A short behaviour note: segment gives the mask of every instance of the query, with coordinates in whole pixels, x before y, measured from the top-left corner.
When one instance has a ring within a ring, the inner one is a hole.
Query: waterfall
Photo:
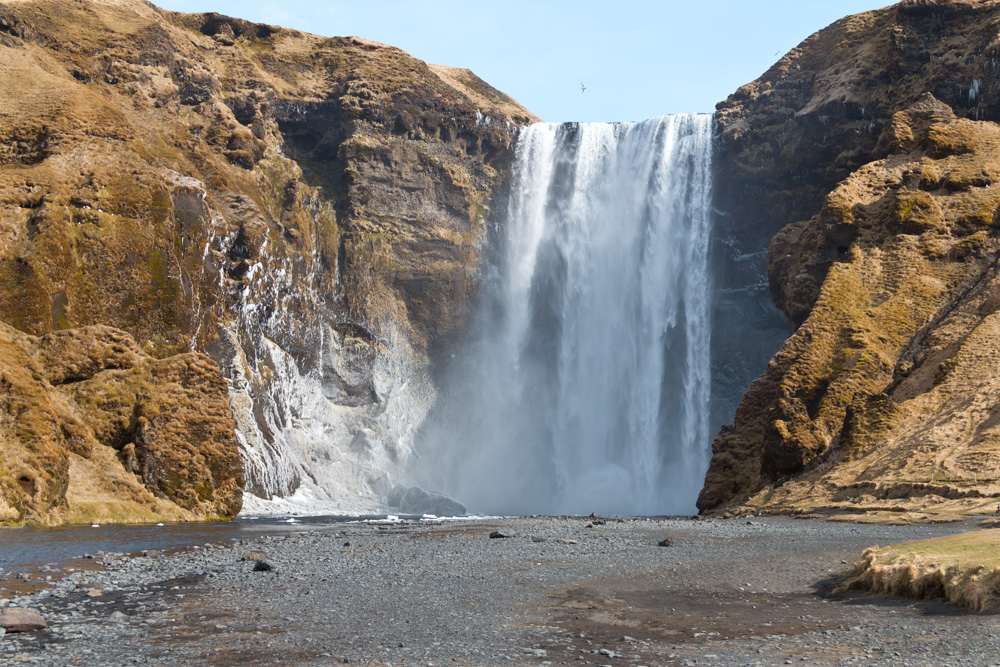
[[[471,341],[451,362],[444,385],[447,395],[425,433],[426,478],[476,511],[494,513],[577,513],[656,514],[693,512],[709,456],[710,340],[710,292],[707,256],[710,220],[712,116],[685,114],[632,123],[535,124],[519,136],[508,214],[491,239],[492,262],[483,267],[482,305]]]

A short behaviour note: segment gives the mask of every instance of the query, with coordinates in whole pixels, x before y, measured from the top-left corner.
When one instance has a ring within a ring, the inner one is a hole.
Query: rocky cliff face
[[[997,207],[1000,202],[1000,159],[996,119],[1000,116],[1000,3],[953,0],[905,0],[896,6],[844,19],[804,41],[763,76],[719,105],[720,153],[717,191],[722,212],[722,252],[737,256],[771,245],[766,260],[771,295],[795,331],[740,402],[734,424],[724,427],[713,443],[713,457],[698,507],[707,510],[739,504],[784,511],[807,508],[918,509],[942,513],[985,507],[1000,490],[997,478],[995,362],[1000,343],[993,332],[997,297]]]
[[[149,519],[190,519],[202,516],[234,516],[240,509],[244,479],[226,385],[215,362],[194,351],[159,360],[143,353],[126,332],[99,325],[56,332],[35,338],[0,323],[0,442],[4,465],[0,470],[0,521],[123,521]]]
[[[201,351],[218,363],[227,382],[250,491],[262,496],[289,494],[307,480],[338,494],[374,498],[383,474],[408,456],[408,432],[434,397],[425,367],[462,327],[493,195],[506,178],[516,127],[534,119],[527,111],[465,70],[427,65],[396,49],[357,38],[325,38],[210,14],[188,15],[166,12],[140,0],[2,0],[0,9],[0,242],[0,320],[33,337],[102,323],[122,330],[139,342],[143,378],[166,381],[193,365],[210,376],[211,364],[187,355]],[[95,441],[114,450],[122,478],[136,474],[148,492],[198,516],[227,515],[240,506],[228,489],[240,472],[230,466],[231,479],[157,481],[159,473],[143,468],[158,446],[145,443],[142,429],[91,426]],[[13,471],[8,453],[34,447],[34,435],[18,431],[0,443],[0,479],[37,479],[37,483],[3,483],[4,518],[47,517],[86,459],[55,434],[45,449],[55,466],[52,480]],[[160,400],[150,393],[135,392],[136,420]],[[204,433],[175,436],[194,456]],[[331,466],[353,468],[348,480],[324,478]],[[99,399],[76,388],[72,399],[85,408]],[[38,379],[31,392],[52,393]]]

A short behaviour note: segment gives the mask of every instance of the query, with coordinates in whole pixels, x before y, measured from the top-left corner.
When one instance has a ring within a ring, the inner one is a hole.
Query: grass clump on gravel
[[[863,590],[918,599],[946,598],[952,604],[968,607],[977,612],[1000,612],[1000,529],[990,529],[919,541],[906,542],[886,547],[873,546],[865,550],[840,590]]]

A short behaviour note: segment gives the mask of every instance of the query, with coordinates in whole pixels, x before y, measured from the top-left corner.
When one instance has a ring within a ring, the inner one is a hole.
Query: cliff
[[[0,509],[5,519],[59,521],[76,482],[90,484],[96,461],[130,490],[93,492],[102,498],[135,498],[130,517],[230,515],[239,509],[237,437],[250,490],[263,497],[291,493],[304,480],[345,492],[322,476],[325,462],[354,466],[352,495],[375,497],[379,472],[409,455],[401,415],[419,420],[433,387],[419,381],[436,352],[446,348],[463,325],[492,198],[507,177],[516,126],[535,120],[528,111],[466,70],[428,65],[394,48],[353,37],[326,38],[211,14],[178,15],[140,0],[1,0],[0,10],[0,249],[0,319],[12,327],[2,370],[17,375],[18,363],[37,356],[35,338],[77,328],[122,342],[134,363],[128,381],[101,372],[68,388],[48,377],[18,379],[19,390],[57,417],[43,434],[10,428],[0,443]],[[186,434],[149,417],[174,445],[146,443],[146,430],[123,422],[125,412],[139,420],[179,400],[179,393],[205,390],[217,404],[224,376],[237,429],[213,412],[212,430]],[[210,440],[224,465],[205,477],[158,482],[167,463],[147,464],[154,450],[202,452]],[[132,398],[113,408],[115,428],[83,419],[101,400],[93,392],[109,383]],[[61,423],[79,424],[85,448],[53,425]],[[318,432],[350,449],[313,445]],[[180,389],[156,393],[177,376]],[[416,378],[412,384],[394,382],[401,374]]]
[[[719,206],[725,214],[720,234],[741,250],[766,248],[770,295],[795,331],[742,398],[733,424],[724,426],[713,443],[713,457],[698,504],[703,511],[917,510],[930,517],[991,508],[999,494],[997,369],[1000,347],[997,330],[1000,176],[998,83],[1000,3],[957,0],[906,0],[892,7],[843,19],[806,40],[766,73],[719,105]]]
[[[38,339],[0,323],[0,445],[3,456],[0,472],[0,520],[51,522],[163,520],[188,520],[199,517],[234,516],[240,509],[244,479],[226,385],[215,362],[193,351],[158,360],[143,353],[125,332],[98,325],[47,334]]]

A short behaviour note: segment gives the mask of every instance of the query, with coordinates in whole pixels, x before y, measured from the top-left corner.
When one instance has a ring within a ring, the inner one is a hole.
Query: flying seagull
[[[586,91],[586,87],[582,82],[581,84],[581,94],[585,92]]]

